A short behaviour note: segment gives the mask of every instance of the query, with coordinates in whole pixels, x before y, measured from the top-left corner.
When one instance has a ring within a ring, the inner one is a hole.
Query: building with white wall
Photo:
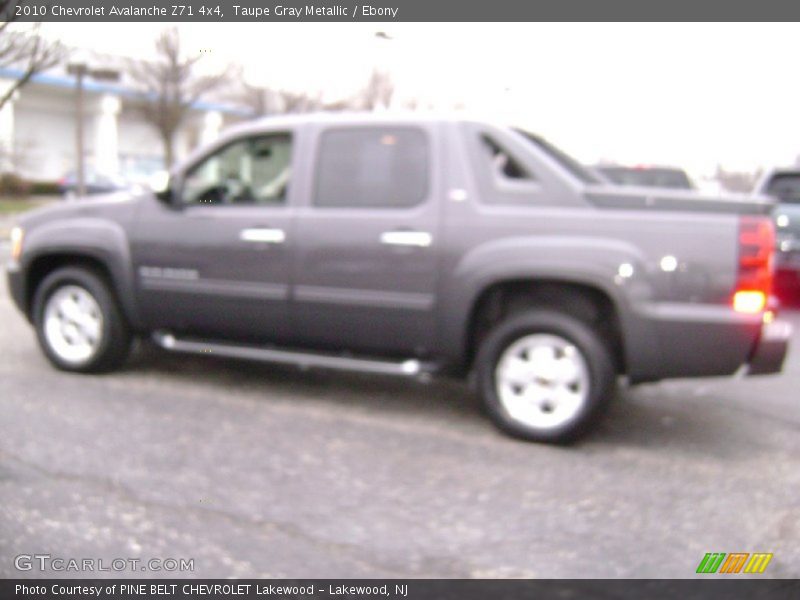
[[[35,76],[0,111],[0,172],[14,172],[31,181],[53,181],[76,169],[76,81],[63,66]],[[84,154],[87,171],[141,181],[154,171],[163,168],[163,147],[157,130],[143,119],[140,110],[143,94],[123,81],[118,84],[97,82],[87,77],[84,81]],[[178,161],[199,144],[213,140],[225,124],[248,117],[248,112],[245,108],[227,103],[201,102],[196,104],[176,139],[175,152]],[[20,69],[0,69],[0,92],[23,74]]]

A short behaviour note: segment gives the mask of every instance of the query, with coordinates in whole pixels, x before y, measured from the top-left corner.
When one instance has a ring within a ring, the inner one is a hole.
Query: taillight
[[[732,300],[734,311],[745,313],[758,313],[765,309],[772,289],[773,269],[773,257],[775,241],[774,227],[771,218],[764,216],[742,216],[739,223],[738,266],[737,281]]]

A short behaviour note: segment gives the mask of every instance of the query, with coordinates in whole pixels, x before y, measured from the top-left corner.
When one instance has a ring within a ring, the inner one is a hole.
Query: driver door
[[[293,244],[293,193],[291,178],[294,149],[292,131],[237,138],[215,149],[187,170],[178,185],[172,205],[153,201],[140,211],[134,234],[133,246],[138,298],[147,327],[154,329],[162,328],[189,335],[255,341],[282,341],[289,331],[289,282],[291,249]]]

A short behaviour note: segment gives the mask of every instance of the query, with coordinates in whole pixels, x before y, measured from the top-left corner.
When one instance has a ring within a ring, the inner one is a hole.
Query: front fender
[[[128,238],[122,226],[115,222],[104,219],[83,216],[54,221],[40,224],[25,233],[23,253],[19,260],[21,272],[29,274],[31,266],[38,260],[47,257],[69,256],[89,258],[99,262],[107,269],[115,292],[123,310],[130,323],[136,327],[140,322],[135,302],[133,265]],[[28,298],[30,290],[25,289],[25,293]]]

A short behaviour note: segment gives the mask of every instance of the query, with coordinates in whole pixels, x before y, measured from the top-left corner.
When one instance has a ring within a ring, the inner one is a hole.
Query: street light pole
[[[85,176],[84,153],[84,138],[83,134],[84,118],[84,102],[83,85],[84,79],[87,69],[85,64],[75,65],[74,73],[76,77],[76,128],[77,188],[77,197],[80,198],[85,195]]]
[[[386,44],[395,38],[384,31],[375,31],[374,38],[381,41],[378,46],[379,50],[375,54],[375,61],[373,67],[372,79],[376,86],[375,92],[377,105],[372,107],[373,110],[388,110],[391,103],[392,90],[387,93],[387,85],[394,87],[390,80],[391,69],[387,55]]]
[[[73,63],[68,65],[67,72],[76,77],[76,143],[77,197],[82,198],[86,193],[85,179],[84,138],[84,79],[87,75],[97,80],[117,81],[120,75],[118,71],[110,69],[90,69],[86,63]]]

